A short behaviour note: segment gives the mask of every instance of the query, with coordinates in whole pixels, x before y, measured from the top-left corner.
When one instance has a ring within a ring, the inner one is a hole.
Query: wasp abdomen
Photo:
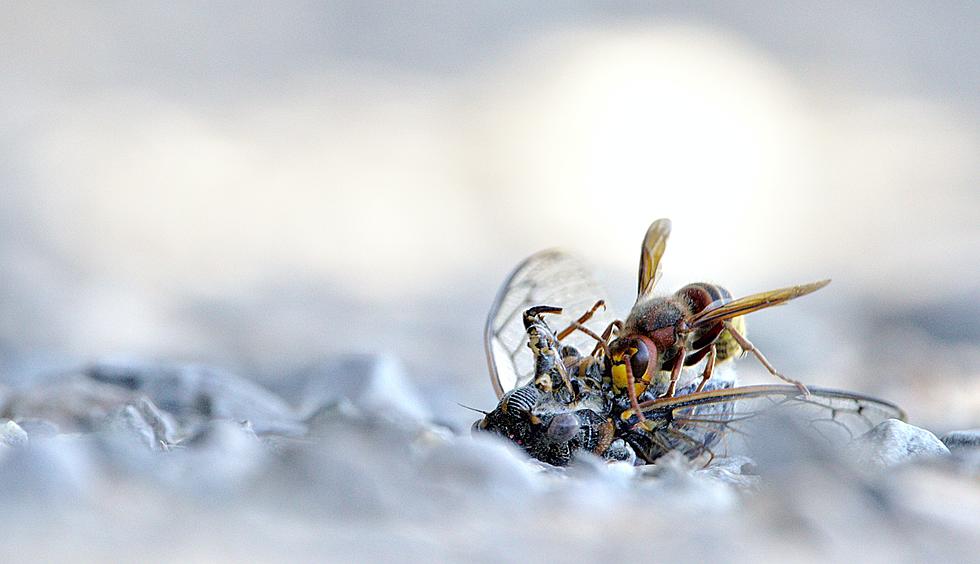
[[[702,282],[686,285],[676,292],[676,295],[684,297],[689,301],[692,314],[700,312],[710,307],[715,307],[732,301],[732,295],[728,290],[715,284]]]
[[[727,330],[723,330],[719,335],[715,342],[716,350],[716,362],[720,362],[734,358],[742,354],[742,350],[733,336]],[[739,333],[744,336],[747,334],[746,329],[745,317],[735,317],[729,321]]]
[[[721,362],[735,357],[741,354],[742,350],[728,331],[724,329],[723,323],[719,322],[697,332],[693,337],[691,349],[697,351],[714,343],[716,350],[716,362]],[[733,300],[731,293],[725,288],[715,284],[703,282],[688,285],[678,290],[677,295],[682,296],[689,301],[692,313],[696,313],[726,304]],[[740,333],[745,334],[745,322],[743,317],[736,317],[730,321]]]

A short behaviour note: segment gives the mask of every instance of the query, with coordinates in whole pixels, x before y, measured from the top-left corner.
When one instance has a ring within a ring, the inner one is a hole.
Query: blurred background
[[[531,252],[556,245],[577,252],[594,266],[620,313],[632,304],[640,239],[653,218],[671,217],[675,227],[664,265],[664,292],[698,279],[721,283],[737,295],[828,277],[832,286],[787,307],[752,315],[748,333],[778,368],[809,383],[870,392],[903,404],[914,422],[937,431],[980,425],[980,129],[980,13],[973,2],[926,4],[666,2],[469,3],[340,1],[276,3],[7,4],[0,26],[0,369],[8,386],[48,371],[118,354],[204,362],[227,367],[274,388],[320,359],[351,352],[382,352],[400,360],[444,419],[462,424],[474,417],[455,402],[488,408],[495,403],[483,360],[481,326],[494,294],[509,270]],[[742,360],[747,378],[761,375],[755,362]]]

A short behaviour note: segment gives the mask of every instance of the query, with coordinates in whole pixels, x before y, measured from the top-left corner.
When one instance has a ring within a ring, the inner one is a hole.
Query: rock
[[[108,415],[122,406],[136,401],[138,396],[129,390],[104,383],[93,381],[81,374],[74,373],[63,375],[11,393],[5,406],[3,416],[14,420],[41,419],[51,422],[65,432],[90,431],[100,426]]]
[[[10,449],[0,461],[0,500],[20,502],[35,507],[44,502],[69,503],[92,496],[98,475],[88,442],[80,437],[59,436],[54,438],[32,441],[22,448]]]
[[[940,440],[949,450],[980,448],[980,429],[952,431],[942,436]]]
[[[713,460],[709,467],[694,471],[696,475],[713,479],[743,489],[754,489],[759,485],[760,477],[755,474],[756,468],[753,460],[745,456],[732,456]]]
[[[854,441],[848,448],[852,452],[862,461],[877,467],[888,467],[925,457],[948,455],[950,451],[933,433],[895,419],[890,419],[881,423]]]
[[[632,462],[619,461],[602,457],[584,451],[577,453],[567,468],[567,476],[582,480],[602,481],[607,485],[614,485],[626,487],[635,475],[635,467]]]
[[[672,451],[657,459],[654,464],[636,467],[638,478],[635,489],[640,493],[658,498],[658,503],[672,506],[682,511],[707,514],[731,509],[737,502],[736,490],[730,481],[721,479],[715,475],[698,473],[701,467],[678,451]]]
[[[266,449],[248,423],[228,420],[212,420],[199,427],[195,435],[179,443],[168,453],[158,458],[154,474],[170,487],[197,495],[229,496],[237,492],[264,468],[267,457]]]
[[[438,503],[439,496],[419,493],[424,482],[418,478],[418,462],[429,458],[433,452],[452,448],[453,436],[446,436],[439,427],[428,428],[420,425],[405,426],[362,412],[343,399],[335,408],[322,410],[308,437],[281,443],[275,446],[276,455],[270,461],[271,468],[264,473],[262,482],[256,486],[262,499],[276,507],[281,507],[283,499],[289,499],[293,509],[318,515],[343,515],[350,520],[369,518],[378,519],[397,513],[403,518],[409,515],[419,516],[428,510],[428,502]]]
[[[100,430],[101,438],[110,442],[119,443],[114,446],[123,451],[136,445],[144,447],[150,450],[167,450],[175,441],[175,424],[172,417],[158,409],[151,401],[144,397],[139,399],[136,403],[124,406],[107,416]],[[126,455],[125,451],[119,454]]]
[[[134,405],[126,405],[108,416],[105,423],[106,436],[114,440],[118,438],[124,444],[120,447],[124,450],[134,443],[151,450],[160,450],[161,444],[157,440],[153,428]]]
[[[363,354],[342,356],[319,363],[294,379],[282,392],[286,398],[292,400],[304,418],[312,416],[326,406],[345,400],[362,411],[391,419],[407,418],[416,421],[431,419],[431,411],[416,389],[410,383],[401,364],[389,356]]]
[[[185,420],[188,425],[212,419],[249,420],[257,433],[303,434],[306,429],[288,404],[281,398],[255,383],[226,371],[196,364],[169,364],[134,361],[105,361],[92,366],[87,374],[93,380],[144,395],[161,409]]]
[[[54,423],[48,420],[39,418],[23,418],[17,420],[17,424],[27,433],[30,439],[53,437],[61,432],[58,426]]]
[[[11,447],[22,446],[28,444],[28,435],[18,424],[13,421],[7,420],[0,427],[0,445]]]
[[[145,422],[149,425],[153,432],[155,441],[157,445],[162,445],[165,447],[175,442],[177,438],[177,425],[172,416],[168,413],[161,410],[148,399],[144,397],[137,403],[136,408]]]
[[[420,483],[443,495],[460,501],[479,501],[470,492],[482,492],[497,503],[527,502],[526,498],[538,492],[542,485],[537,478],[537,472],[526,463],[526,455],[508,442],[493,436],[483,434],[471,437],[463,437],[451,443],[435,447],[421,460],[418,468]]]

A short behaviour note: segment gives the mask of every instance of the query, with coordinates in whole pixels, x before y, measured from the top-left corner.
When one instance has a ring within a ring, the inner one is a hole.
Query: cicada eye
[[[547,436],[552,440],[558,442],[568,442],[577,435],[581,427],[581,424],[577,416],[573,413],[562,413],[554,417],[551,421],[546,430]]]
[[[482,431],[486,429],[486,423],[485,419],[481,419],[474,422],[471,427],[471,433],[476,433]]]

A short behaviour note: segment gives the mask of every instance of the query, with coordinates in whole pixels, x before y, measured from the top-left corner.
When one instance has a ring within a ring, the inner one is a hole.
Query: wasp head
[[[658,347],[650,338],[642,335],[628,335],[616,339],[610,343],[609,348],[610,360],[609,364],[614,387],[621,389],[625,388],[630,375],[636,381],[647,380],[656,371],[659,364]]]

